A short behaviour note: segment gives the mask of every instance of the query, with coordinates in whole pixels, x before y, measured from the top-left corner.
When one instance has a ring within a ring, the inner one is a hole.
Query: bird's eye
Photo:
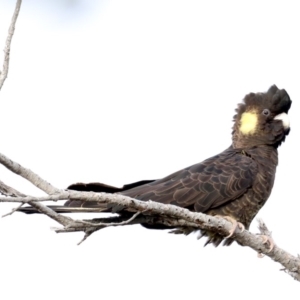
[[[265,116],[269,116],[270,114],[270,113],[269,109],[264,109],[262,112],[263,115]]]

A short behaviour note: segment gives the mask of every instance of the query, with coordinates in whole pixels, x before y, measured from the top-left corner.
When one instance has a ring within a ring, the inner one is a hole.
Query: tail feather
[[[72,190],[81,191],[96,192],[115,193],[121,193],[125,191],[129,190],[138,186],[144,185],[154,181],[156,180],[143,180],[141,181],[136,182],[129,184],[127,184],[120,188],[112,186],[107,185],[102,183],[79,183],[73,184],[68,187],[68,189]],[[100,207],[104,208],[104,205],[99,203],[95,201],[91,201],[85,202],[77,200],[68,200],[64,205],[68,207],[80,207],[85,208],[92,207],[96,208]],[[107,208],[106,204],[105,207]],[[108,211],[110,211],[109,208]]]
[[[105,212],[110,210],[106,207],[107,206],[101,208],[101,207],[76,207],[56,206],[51,206],[47,206],[58,213],[90,213]],[[40,213],[36,208],[30,206],[26,206],[18,209],[19,212],[22,212],[27,214],[31,214]]]
[[[76,183],[69,186],[68,189],[72,190],[81,191],[98,192],[115,193],[125,191],[133,188],[139,186],[153,182],[154,180],[143,180],[141,181],[136,182],[128,184],[127,184],[120,188],[108,185],[101,183],[93,182],[95,183]]]
[[[123,207],[115,205],[106,204],[95,201],[86,201],[86,202],[78,200],[67,200],[63,206],[47,206],[52,209],[58,213],[86,213],[109,212],[113,212],[117,213],[123,209]],[[146,184],[155,181],[153,180],[144,180],[125,185],[120,188],[112,186],[107,185],[102,183],[77,183],[71,185],[67,188],[71,190],[82,191],[95,192],[116,193],[120,193],[138,186]],[[30,206],[26,206],[18,209],[18,211],[28,214],[41,213],[35,208]]]

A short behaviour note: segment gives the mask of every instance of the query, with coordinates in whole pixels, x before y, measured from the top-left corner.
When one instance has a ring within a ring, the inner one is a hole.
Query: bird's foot
[[[274,249],[275,243],[273,239],[271,239],[273,238],[267,235],[261,235],[261,236],[263,239],[263,244],[267,245],[269,248],[268,253],[269,253]]]
[[[232,227],[229,232],[229,235],[225,237],[227,239],[233,236],[236,231],[238,227],[241,233],[242,232],[245,230],[245,226],[242,223],[238,222],[233,218],[229,216],[225,216],[217,215],[215,217],[223,218],[232,223]]]
[[[273,249],[275,245],[275,243],[273,239],[272,238],[272,237],[266,235],[262,235],[263,240],[263,244],[268,244],[269,250],[268,252],[271,252]]]
[[[224,216],[225,219],[232,223],[232,227],[230,231],[229,230],[229,235],[225,237],[227,238],[230,238],[235,233],[237,228],[239,228],[240,232],[243,232],[245,230],[245,226],[241,223],[236,221],[236,220],[229,216]]]

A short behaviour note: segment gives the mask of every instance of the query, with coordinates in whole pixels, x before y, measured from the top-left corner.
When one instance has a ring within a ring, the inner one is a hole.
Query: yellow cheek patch
[[[240,128],[239,128],[242,134],[243,133],[245,135],[249,134],[253,134],[255,132],[258,121],[258,118],[256,112],[246,112],[242,114],[240,124]]]

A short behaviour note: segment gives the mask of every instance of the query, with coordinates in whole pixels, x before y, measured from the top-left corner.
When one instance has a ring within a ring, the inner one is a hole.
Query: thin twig
[[[85,234],[81,241],[80,240],[77,244],[78,246],[82,244],[92,233],[96,231],[96,229],[92,230],[94,231],[85,232]]]
[[[19,210],[17,209],[20,209],[24,204],[25,203],[21,203],[20,205],[12,209],[11,212],[7,213],[3,215],[2,214],[2,218],[6,217],[13,214],[15,212]]]
[[[128,225],[129,224],[141,214],[141,212],[136,212],[132,217],[127,220],[121,222],[111,223],[93,223],[80,220],[76,220],[76,222],[81,223],[85,225],[88,225],[92,227],[100,227],[98,228],[90,228],[85,231],[85,234],[81,241],[76,245],[81,245],[91,234],[100,229],[105,227],[116,226]],[[68,228],[69,227],[65,228],[68,229]]]
[[[23,0],[17,0],[17,1],[14,12],[9,29],[8,34],[6,41],[6,45],[4,51],[4,56],[3,69],[1,73],[0,71],[0,91],[6,79],[8,74],[9,64],[10,54],[10,50],[12,38],[14,34],[15,26],[19,13],[22,1]]]
[[[81,220],[75,220],[76,222],[93,227],[105,227],[118,226],[127,225],[133,221],[138,216],[142,213],[142,212],[137,211],[132,217],[127,220],[120,222],[104,223],[102,222],[98,223],[94,223]],[[72,227],[72,225],[68,226],[71,227]]]

